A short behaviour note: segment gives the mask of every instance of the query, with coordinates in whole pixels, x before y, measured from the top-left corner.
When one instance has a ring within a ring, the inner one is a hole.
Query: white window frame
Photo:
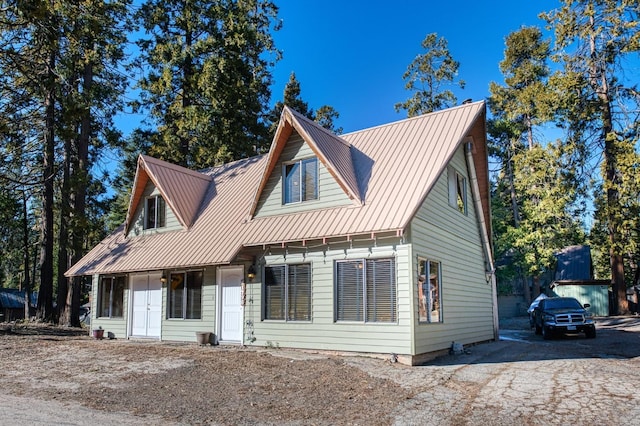
[[[310,157],[291,162],[283,163],[282,168],[282,205],[288,205],[317,200],[319,197],[319,166],[317,157]],[[290,193],[288,189],[287,174],[287,168],[296,165],[299,167],[298,178],[296,183],[293,184],[298,186],[298,193],[296,198],[290,201],[288,196]],[[304,190],[306,174],[304,165],[314,161],[315,168],[314,172],[315,176],[314,183],[314,192],[312,197],[307,198]]]
[[[423,257],[418,257],[418,315],[417,315],[419,323],[427,324],[432,323],[440,323],[444,322],[442,297],[442,263],[434,259]],[[434,288],[430,289],[431,279],[433,272],[431,269],[433,263],[439,266],[434,278],[437,280],[437,284]],[[425,312],[425,319],[422,319],[421,312],[421,304],[424,304]],[[426,265],[425,271],[421,269],[423,261]],[[424,299],[420,301],[421,295],[421,288]],[[437,308],[433,309],[434,304]],[[432,312],[437,311],[435,315]]]

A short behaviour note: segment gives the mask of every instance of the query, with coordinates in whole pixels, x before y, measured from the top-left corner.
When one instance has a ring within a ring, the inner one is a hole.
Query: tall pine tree
[[[202,0],[147,0],[136,15],[148,36],[138,42],[141,52],[141,66],[148,71],[139,83],[142,93],[141,105],[148,107],[152,119],[151,154],[191,168],[200,168],[251,155],[257,147],[268,146],[268,125],[265,121],[270,94],[271,68],[279,56],[272,39],[271,31],[278,28],[277,7],[269,0],[225,0],[213,2]]]
[[[626,196],[624,182],[630,180],[625,174],[632,172],[637,173],[637,168],[624,167],[626,153],[635,152],[640,124],[637,115],[640,100],[637,89],[638,73],[624,67],[626,58],[636,57],[640,51],[640,4],[635,0],[562,0],[561,7],[542,15],[554,31],[556,58],[565,67],[557,85],[572,96],[572,102],[565,103],[565,118],[563,122],[580,137],[576,141],[584,146],[584,152],[597,152],[602,154],[601,183],[605,198],[598,205],[597,217],[602,220],[608,237],[607,246],[601,249],[608,253],[615,304],[612,309],[615,314],[623,314],[629,311],[626,297],[625,264],[629,265],[629,258],[625,259],[625,217],[629,212],[623,200]]]

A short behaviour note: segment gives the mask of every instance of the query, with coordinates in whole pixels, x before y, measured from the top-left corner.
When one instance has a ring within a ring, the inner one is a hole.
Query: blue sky
[[[331,0],[276,0],[284,27],[274,34],[276,45],[283,53],[283,59],[276,64],[274,72],[273,102],[280,100],[290,73],[294,71],[301,84],[301,97],[314,109],[326,104],[334,107],[340,114],[337,125],[343,127],[345,133],[406,118],[406,112],[395,113],[394,105],[410,97],[411,93],[404,88],[403,73],[416,55],[422,53],[421,42],[427,34],[434,32],[447,39],[451,55],[460,63],[459,77],[467,82],[464,90],[452,87],[459,101],[469,98],[476,100],[488,98],[490,81],[503,82],[498,64],[504,58],[505,36],[523,26],[544,25],[537,14],[558,7],[558,1],[547,0],[431,1],[427,0],[365,1]]]
[[[475,101],[488,98],[490,81],[503,82],[498,64],[504,58],[505,36],[523,26],[537,25],[542,27],[544,22],[537,17],[540,12],[550,10],[558,6],[558,0],[502,0],[468,1],[398,0],[394,1],[370,0],[274,0],[279,8],[279,17],[283,22],[282,30],[273,33],[276,46],[283,54],[283,58],[277,62],[273,70],[272,104],[282,99],[284,87],[291,72],[295,72],[302,89],[301,97],[315,110],[323,105],[331,105],[341,114],[335,125],[346,133],[403,119],[406,115],[405,111],[395,112],[394,105],[409,98],[412,94],[404,88],[403,74],[415,56],[423,52],[420,44],[427,34],[434,32],[448,41],[450,53],[460,64],[459,77],[467,82],[464,90],[451,86],[460,102],[469,98]],[[142,115],[124,111],[116,119],[116,125],[126,135],[141,124]],[[118,159],[108,154],[99,168],[112,170]],[[137,96],[135,89],[128,94],[130,98]]]

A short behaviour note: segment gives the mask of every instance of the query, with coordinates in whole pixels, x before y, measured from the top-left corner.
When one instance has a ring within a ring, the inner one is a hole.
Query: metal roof
[[[485,157],[477,166],[486,168],[485,103],[476,102],[332,138],[326,130],[290,110],[285,110],[269,154],[234,162],[202,172],[210,181],[201,202],[188,201],[201,209],[192,224],[183,230],[126,238],[122,227],[106,238],[69,270],[67,276],[179,268],[231,263],[242,247],[282,244],[298,241],[387,232],[403,232],[456,151],[469,135],[476,135],[474,142],[479,158]],[[253,218],[252,213],[256,202],[288,137],[295,128],[319,155],[325,166],[332,169],[345,190],[358,198],[358,203],[297,213]],[[143,163],[152,164],[157,170],[146,171],[150,177],[164,175],[165,169],[172,170],[183,168],[144,156]],[[181,190],[181,186],[167,173],[166,181],[157,180],[164,188],[167,197]],[[483,185],[483,206],[488,213],[488,180]],[[482,170],[481,176],[486,176],[487,170]],[[171,185],[175,191],[166,190]]]
[[[575,245],[566,247],[555,254],[557,261],[555,273],[555,280],[593,280],[593,270],[590,247],[585,245]]]
[[[25,292],[17,289],[0,288],[0,308],[9,309],[19,309],[24,308],[25,296]],[[31,306],[34,307],[37,305],[37,300],[38,292],[32,292],[30,300]]]

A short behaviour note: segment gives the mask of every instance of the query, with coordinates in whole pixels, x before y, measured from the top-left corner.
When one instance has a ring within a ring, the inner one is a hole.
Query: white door
[[[138,337],[160,337],[162,297],[161,273],[153,273],[151,274],[141,274],[131,275],[130,281],[132,294],[132,306],[131,335]]]
[[[220,320],[218,330],[218,340],[225,342],[243,342],[243,308],[241,302],[241,284],[244,278],[244,271],[243,267],[218,268],[219,296],[219,316]]]

